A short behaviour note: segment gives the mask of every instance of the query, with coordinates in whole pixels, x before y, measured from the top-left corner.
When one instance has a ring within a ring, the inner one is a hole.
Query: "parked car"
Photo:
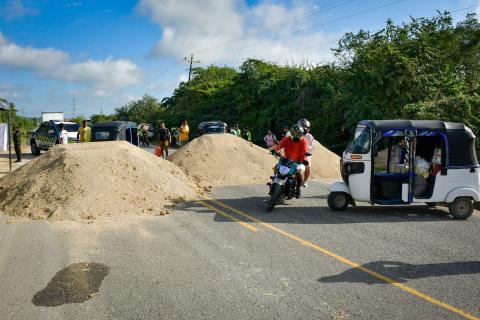
[[[465,219],[469,217],[480,200],[480,167],[476,156],[475,143],[476,138],[471,129],[463,124],[439,121],[403,120],[365,120],[358,123],[353,141],[348,146],[343,154],[340,165],[343,181],[335,183],[329,188],[328,205],[333,210],[344,210],[351,204],[355,205],[355,201],[368,202],[383,205],[403,205],[425,203],[430,206],[441,204],[448,205],[450,214],[457,219]],[[388,147],[388,162],[385,170],[375,170],[379,147]]]
[[[139,145],[139,141],[137,124],[133,122],[125,121],[109,121],[107,122],[100,122],[95,124],[92,129],[92,142],[109,141],[127,141],[137,146]]]
[[[39,155],[42,151],[46,151],[54,145],[59,143],[59,139],[60,133],[59,128],[59,124],[63,122],[65,130],[68,132],[68,142],[73,144],[76,140],[78,130],[80,126],[76,123],[72,122],[64,122],[44,121],[36,130],[32,132],[30,140],[31,151],[33,155]]]
[[[208,134],[219,134],[226,133],[227,131],[227,125],[225,122],[217,121],[209,121],[207,122],[203,122],[199,124],[198,129],[198,133],[199,135]]]

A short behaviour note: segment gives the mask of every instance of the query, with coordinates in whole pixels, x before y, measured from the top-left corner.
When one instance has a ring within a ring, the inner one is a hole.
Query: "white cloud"
[[[97,96],[105,95],[110,91],[125,87],[140,82],[142,75],[142,71],[136,64],[129,60],[125,59],[114,59],[110,56],[104,60],[89,60],[82,62],[71,62],[68,54],[62,51],[51,48],[40,49],[29,47],[23,47],[13,43],[7,42],[0,32],[0,65],[4,65],[11,68],[26,69],[35,71],[38,76],[45,78],[81,83],[93,89]]]
[[[7,20],[12,20],[24,17],[25,16],[29,16],[38,14],[38,10],[30,7],[26,7],[21,0],[7,0],[5,4],[0,6],[0,16]]]
[[[14,85],[10,83],[0,83],[0,98],[10,100],[18,98],[21,95],[18,88]]]
[[[307,33],[293,33],[300,29],[312,26],[314,21],[308,15],[302,19],[295,19],[318,7],[308,1],[293,0],[289,5],[276,3],[269,0],[264,0],[252,7],[248,8],[239,0],[227,0],[223,1],[209,0],[202,1],[192,0],[175,1],[169,0],[141,0],[137,8],[139,12],[149,17],[162,28],[162,38],[152,50],[152,54],[158,56],[174,56],[179,59],[192,52],[197,53],[197,57],[204,62],[234,64],[240,62],[246,58],[261,58],[282,63],[285,59],[294,60],[309,60],[317,62],[323,60],[331,60],[333,56],[330,49],[331,45],[319,45],[338,39],[339,35],[315,31]],[[280,26],[282,28],[268,28],[273,25]],[[311,48],[315,45],[319,47]]]
[[[69,81],[85,83],[85,84],[94,83],[99,92],[104,92],[110,88],[119,88],[134,84],[139,82],[142,76],[142,73],[139,67],[134,63],[129,60],[121,59],[115,60],[111,57],[109,57],[103,61],[99,60],[89,60],[85,62],[67,64],[60,67],[51,73],[55,78]]]
[[[79,7],[83,5],[83,2],[79,1],[77,2],[72,2],[65,4],[65,7],[70,8]]]
[[[181,1],[161,0],[141,0],[138,6],[138,10],[142,13],[148,16],[155,22],[161,25],[163,29],[162,39],[153,50],[152,54],[161,55],[168,55],[183,56],[192,50],[197,50],[206,45],[210,46],[215,46],[229,40],[233,37],[239,37],[242,33],[243,17],[233,9],[238,5],[237,0],[225,0],[221,1],[215,0],[185,0]]]
[[[187,82],[188,80],[188,73],[183,73],[185,74],[181,74],[178,79],[179,82]]]
[[[22,68],[37,68],[41,69],[53,67],[66,62],[69,58],[68,54],[52,48],[39,49],[28,47],[22,47],[15,44],[7,42],[4,37],[0,34],[0,64],[9,65],[7,66]]]

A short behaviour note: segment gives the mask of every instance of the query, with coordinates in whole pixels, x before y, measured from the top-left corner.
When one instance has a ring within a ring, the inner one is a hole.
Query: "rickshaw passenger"
[[[305,167],[308,163],[305,159],[305,155],[308,153],[309,147],[307,140],[303,136],[303,128],[297,124],[296,124],[291,127],[290,131],[291,135],[282,139],[279,144],[274,147],[274,150],[278,152],[282,149],[284,149],[285,157],[297,163],[297,193],[296,197],[299,198],[301,194],[301,187],[303,184],[304,179]]]

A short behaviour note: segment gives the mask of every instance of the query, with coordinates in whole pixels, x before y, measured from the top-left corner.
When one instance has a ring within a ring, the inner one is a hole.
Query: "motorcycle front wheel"
[[[271,196],[269,200],[267,208],[267,212],[271,212],[278,201],[281,197],[282,192],[283,190],[282,186],[276,183],[272,185]]]

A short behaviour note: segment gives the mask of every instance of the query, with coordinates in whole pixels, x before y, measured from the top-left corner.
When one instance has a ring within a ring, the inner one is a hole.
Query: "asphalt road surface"
[[[266,186],[231,187],[218,189],[210,196],[218,201],[189,202],[173,209],[170,215],[89,222],[65,222],[25,221],[0,215],[0,319],[477,319],[480,315],[480,215],[478,211],[467,221],[452,220],[443,208],[433,209],[425,206],[407,207],[377,207],[364,206],[338,213],[331,212],[326,206],[326,182],[311,182],[302,199],[291,201],[269,213],[265,212]]]

